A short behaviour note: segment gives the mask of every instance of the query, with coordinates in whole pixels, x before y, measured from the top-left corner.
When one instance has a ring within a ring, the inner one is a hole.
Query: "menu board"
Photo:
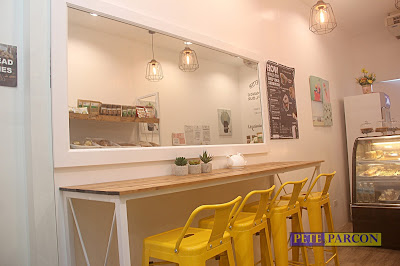
[[[266,76],[269,108],[270,128],[270,139],[299,139],[296,101],[295,94],[294,78],[295,76],[295,69],[270,61],[268,61],[266,68]]]

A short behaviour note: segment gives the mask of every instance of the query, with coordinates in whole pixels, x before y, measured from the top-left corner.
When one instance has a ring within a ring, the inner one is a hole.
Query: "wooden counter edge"
[[[324,160],[319,160],[315,161],[297,161],[277,162],[273,162],[258,164],[249,165],[245,168],[237,169],[230,169],[226,168],[218,169],[211,173],[205,173],[194,175],[183,176],[192,178],[196,177],[216,175],[222,175],[215,178],[209,178],[197,180],[185,180],[188,182],[180,182],[159,186],[137,188],[125,191],[98,190],[84,187],[103,185],[101,184],[113,184],[133,181],[150,181],[169,177],[174,178],[183,178],[179,176],[160,176],[125,180],[108,182],[104,182],[80,185],[63,187],[58,188],[62,191],[85,193],[108,195],[117,195],[121,196],[136,193],[152,191],[164,189],[207,182],[218,180],[232,179],[247,175],[259,174],[265,172],[271,172],[281,169],[287,169],[300,167],[305,168],[315,165],[315,166],[324,162]],[[268,170],[255,170],[251,172],[246,172],[242,174],[233,175],[229,175],[229,172],[235,172],[237,173],[249,169],[248,167],[252,167],[272,165],[280,163],[293,163],[293,165],[284,165],[280,168]]]

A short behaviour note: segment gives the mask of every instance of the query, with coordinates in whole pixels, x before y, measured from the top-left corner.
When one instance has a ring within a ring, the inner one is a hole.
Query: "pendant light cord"
[[[154,34],[152,34],[152,48],[153,60],[154,58],[154,52],[153,39]]]

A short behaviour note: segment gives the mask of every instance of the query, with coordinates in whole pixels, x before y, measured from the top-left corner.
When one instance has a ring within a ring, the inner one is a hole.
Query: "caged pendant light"
[[[160,81],[162,78],[163,80],[163,74],[162,67],[160,63],[154,59],[154,52],[153,37],[155,33],[154,31],[149,31],[149,32],[152,36],[152,50],[153,58],[147,65],[145,78],[150,81],[155,82]]]
[[[336,28],[337,24],[334,14],[333,10],[330,4],[325,2],[321,0],[317,0],[319,1],[311,8],[309,22],[309,30],[318,35],[330,33],[331,32]]]
[[[186,46],[187,45],[184,50],[181,51],[179,57],[179,67],[182,71],[187,72],[192,72],[196,71],[199,67],[199,65],[196,53],[194,50],[190,49],[188,45],[190,44],[189,42],[185,42]]]
[[[400,0],[395,0],[395,7],[398,9],[400,9]]]

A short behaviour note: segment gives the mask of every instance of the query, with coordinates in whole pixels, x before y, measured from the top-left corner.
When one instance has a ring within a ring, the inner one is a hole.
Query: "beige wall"
[[[342,100],[344,92],[353,82],[348,63],[349,55],[346,44],[346,36],[341,33],[339,29],[326,36],[316,36],[308,30],[309,7],[298,1],[287,0],[279,1],[212,1],[193,1],[189,9],[179,1],[158,1],[154,2],[119,0],[118,4],[135,11],[170,23],[177,24],[196,32],[218,39],[235,46],[255,52],[268,60],[272,60],[296,68],[296,80],[295,78],[300,140],[267,140],[270,152],[266,154],[249,156],[246,158],[250,164],[271,161],[306,160],[326,160],[322,167],[323,172],[338,171],[330,191],[333,204],[333,217],[336,228],[340,227],[349,221],[348,198],[348,178],[347,174]],[[191,210],[200,204],[207,202],[222,202],[233,198],[239,194],[243,195],[254,188],[267,187],[271,184],[260,182],[244,182],[223,187],[218,187],[151,198],[129,203],[129,211],[133,265],[139,265],[141,258],[141,244],[144,237],[175,227],[182,226]],[[171,173],[171,161],[147,163],[56,169],[55,174],[56,187],[63,185],[96,182],[165,175]],[[333,126],[325,128],[313,127],[308,79],[311,74],[330,81],[333,116]],[[78,215],[88,227],[92,224],[106,229],[111,217],[104,218],[106,214],[111,214],[111,210],[104,211],[100,208],[89,208],[87,203],[76,203]],[[283,181],[303,178],[312,174],[312,170],[302,171],[282,175]],[[93,236],[88,236],[87,245],[93,244],[101,250],[105,248],[104,235],[101,242]],[[78,265],[85,265],[78,243],[76,249]],[[215,158],[215,168],[225,167],[225,158]],[[97,260],[101,253],[93,250],[88,254],[91,259]],[[264,102],[264,123],[268,123],[267,106]],[[112,258],[115,262],[116,251],[114,247]]]
[[[361,69],[365,67],[368,71],[376,73],[377,77],[377,81],[382,81],[396,79],[400,79],[400,70],[399,66],[400,56],[399,50],[400,46],[400,40],[398,40],[385,29],[382,21],[382,28],[371,33],[367,39],[363,36],[357,36],[350,39],[349,44],[349,49],[351,52],[350,63],[352,67],[351,71],[354,78],[361,76]],[[355,82],[345,91],[346,95],[353,95],[362,94],[362,91],[359,85]],[[377,88],[385,88],[381,84],[376,84]]]

